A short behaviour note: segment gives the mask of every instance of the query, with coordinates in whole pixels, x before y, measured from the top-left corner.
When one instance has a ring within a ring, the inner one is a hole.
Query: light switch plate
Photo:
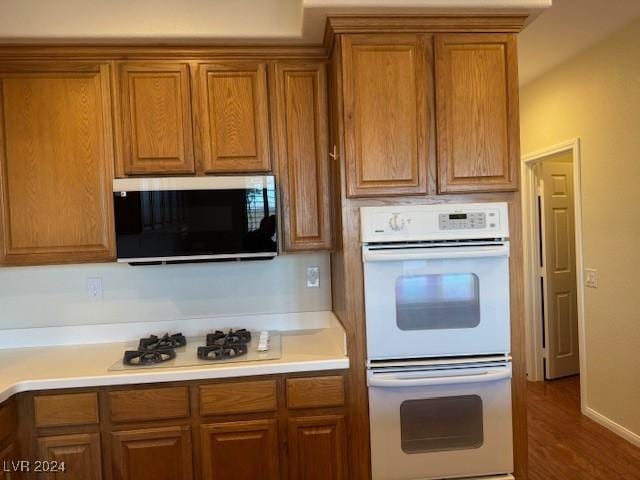
[[[598,273],[596,269],[585,269],[585,283],[586,287],[593,288],[597,288],[598,286]]]
[[[319,267],[307,267],[307,288],[320,288],[320,278]]]
[[[103,295],[102,286],[102,279],[99,277],[91,277],[87,279],[87,294],[89,298],[93,300],[97,300],[102,299]]]

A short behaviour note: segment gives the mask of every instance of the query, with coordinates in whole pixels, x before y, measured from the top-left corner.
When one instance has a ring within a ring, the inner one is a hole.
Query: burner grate
[[[123,361],[124,364],[129,365],[148,365],[160,363],[176,358],[176,351],[172,348],[158,348],[153,350],[141,350],[125,351]]]
[[[169,335],[167,332],[164,336],[160,337],[153,335],[145,338],[141,338],[139,342],[139,350],[150,350],[172,348],[176,348],[184,346],[187,344],[186,337],[180,333]]]

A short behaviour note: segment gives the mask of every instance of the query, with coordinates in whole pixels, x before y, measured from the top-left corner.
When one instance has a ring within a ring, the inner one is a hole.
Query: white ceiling
[[[553,6],[541,13],[519,36],[519,66],[520,84],[524,85],[613,33],[631,22],[640,15],[640,0],[553,0]]]

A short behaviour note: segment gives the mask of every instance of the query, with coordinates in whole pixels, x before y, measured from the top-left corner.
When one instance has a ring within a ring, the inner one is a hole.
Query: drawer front
[[[291,409],[296,409],[343,406],[345,402],[344,377],[340,376],[328,376],[324,377],[317,377],[286,379],[287,408]]]
[[[111,419],[115,423],[164,419],[184,418],[190,415],[188,387],[169,387],[165,388],[112,391],[108,394]]]
[[[43,395],[34,397],[35,418],[37,427],[51,427],[95,424],[99,423],[98,402],[97,393],[91,392],[89,393],[50,395]]]
[[[265,381],[258,381],[235,383],[226,383],[200,386],[200,415],[218,415],[240,413],[270,412],[277,410],[276,380],[267,380]]]

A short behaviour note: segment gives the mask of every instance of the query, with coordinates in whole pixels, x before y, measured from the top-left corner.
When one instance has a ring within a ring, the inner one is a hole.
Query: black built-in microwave
[[[113,192],[117,255],[118,261],[133,264],[193,262],[241,259],[267,259],[275,257],[278,252],[277,227],[277,203],[274,176],[219,176],[215,177],[181,177],[116,179],[113,183]]]

